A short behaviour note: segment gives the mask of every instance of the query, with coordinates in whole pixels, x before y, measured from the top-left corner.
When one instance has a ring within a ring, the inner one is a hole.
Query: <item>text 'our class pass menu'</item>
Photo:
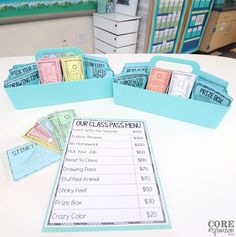
[[[44,227],[45,231],[59,231],[64,229],[87,230],[101,229],[138,228],[164,228],[169,226],[169,223],[159,182],[149,143],[144,121],[103,120],[87,119],[74,119],[67,143],[64,156],[51,200]]]

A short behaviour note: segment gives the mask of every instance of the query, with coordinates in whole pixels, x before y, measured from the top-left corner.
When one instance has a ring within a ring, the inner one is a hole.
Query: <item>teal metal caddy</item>
[[[45,106],[75,102],[89,100],[99,99],[111,97],[113,96],[113,78],[97,78],[93,79],[89,79],[77,81],[62,82],[58,83],[42,84],[30,85],[15,87],[8,88],[4,88],[13,106],[17,109],[22,109]],[[62,55],[84,55],[80,49],[76,48],[62,48],[60,49],[43,49],[38,51],[35,56],[36,60],[37,60],[45,56],[46,57],[50,54],[55,54],[55,56]]]
[[[138,88],[120,84],[114,83],[113,87],[114,101],[117,104],[151,113],[195,124],[203,126],[210,128],[216,128],[230,108],[231,107],[226,107],[199,101],[191,99],[186,99],[179,97]],[[167,63],[174,63],[187,65],[192,67],[192,73],[196,74],[197,76],[205,73],[200,70],[200,66],[196,62],[187,60],[171,58],[159,56],[156,56],[151,59],[150,64],[151,67],[155,66],[158,61],[163,61]],[[218,79],[212,75],[208,73],[207,75],[212,77],[212,79]]]

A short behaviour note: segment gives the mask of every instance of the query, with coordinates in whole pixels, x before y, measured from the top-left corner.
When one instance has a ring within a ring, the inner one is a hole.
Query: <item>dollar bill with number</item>
[[[60,133],[61,131],[61,136],[63,140],[64,144],[67,138],[71,123],[71,122],[76,116],[76,114],[74,110],[65,110],[67,111],[63,111],[57,112],[55,114],[58,122]]]
[[[64,111],[58,111],[50,114],[39,119],[24,135],[24,137],[28,140],[38,144],[46,148],[59,153],[63,151],[72,119],[76,117],[76,114],[74,110],[66,110]]]
[[[50,122],[52,126],[54,135],[56,139],[58,148],[60,152],[63,151],[63,141],[60,133],[59,126],[55,115],[54,113],[49,115],[47,116],[49,117],[47,117]]]
[[[57,143],[54,136],[52,136],[37,122],[36,122],[33,127],[28,130],[24,135],[24,136],[26,139],[39,144],[42,146],[44,146],[46,148],[54,151],[57,152],[59,151],[57,145]]]
[[[68,132],[72,119],[76,117],[76,114],[74,110],[65,110],[67,111],[62,111],[53,113],[49,115],[47,117],[50,122],[56,139],[59,151],[63,151],[65,142],[68,134]]]

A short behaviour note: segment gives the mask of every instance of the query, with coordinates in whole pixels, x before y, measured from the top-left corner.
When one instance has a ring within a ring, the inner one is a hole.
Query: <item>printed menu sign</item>
[[[124,229],[167,228],[169,227],[169,222],[151,150],[144,121],[105,120],[89,119],[74,119],[66,146],[64,157],[61,164],[58,176],[52,196],[45,222],[44,231],[60,231],[71,230],[79,231]]]

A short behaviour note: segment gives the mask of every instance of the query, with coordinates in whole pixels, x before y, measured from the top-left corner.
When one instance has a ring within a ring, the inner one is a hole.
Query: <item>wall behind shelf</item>
[[[37,50],[42,48],[61,47],[79,47],[83,52],[88,53],[94,53],[93,25],[93,19],[92,14],[88,16],[82,16],[76,17],[55,19],[22,23],[5,25],[0,25],[0,57],[7,56],[21,56],[34,55]]]

